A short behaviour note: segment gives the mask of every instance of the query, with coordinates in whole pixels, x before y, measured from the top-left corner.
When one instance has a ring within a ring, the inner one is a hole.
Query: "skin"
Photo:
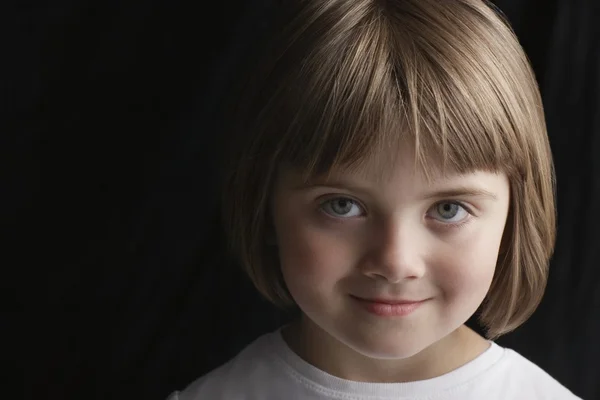
[[[427,379],[450,372],[478,356],[489,347],[489,342],[464,325],[484,300],[492,281],[509,208],[509,183],[505,174],[477,171],[462,175],[449,171],[437,171],[428,181],[422,172],[414,169],[414,159],[408,151],[402,151],[396,163],[383,166],[375,160],[367,161],[359,171],[333,171],[329,181],[317,178],[310,182],[303,182],[296,170],[282,170],[275,186],[272,213],[282,272],[289,291],[302,312],[302,318],[282,331],[284,339],[298,355],[317,368],[344,379],[369,382],[403,382]],[[383,299],[424,301],[412,312],[404,316],[381,316],[369,311],[364,300]]]

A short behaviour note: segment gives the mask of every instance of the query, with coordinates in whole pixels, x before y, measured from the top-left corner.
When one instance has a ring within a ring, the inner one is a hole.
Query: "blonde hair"
[[[287,0],[281,8],[287,18],[254,70],[234,116],[236,134],[225,181],[223,205],[225,224],[233,249],[256,287],[266,298],[279,306],[293,303],[283,281],[277,259],[277,249],[267,243],[270,230],[269,202],[276,173],[283,164],[300,168],[307,177],[325,173],[336,167],[352,168],[383,149],[409,142],[414,147],[417,164],[427,172],[435,164],[461,172],[480,170],[505,172],[510,180],[511,203],[500,256],[490,290],[477,315],[489,338],[495,338],[517,327],[529,318],[541,300],[546,285],[548,265],[555,238],[554,173],[539,90],[527,59],[508,23],[489,4],[475,0]]]

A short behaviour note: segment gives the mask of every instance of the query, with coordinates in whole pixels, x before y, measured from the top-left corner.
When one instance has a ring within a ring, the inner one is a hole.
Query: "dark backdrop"
[[[217,166],[221,137],[219,128],[228,115],[221,105],[230,82],[261,35],[264,1],[233,1],[216,4],[173,0],[140,1],[56,0],[52,2],[30,1],[2,8],[1,99],[1,195],[0,222],[3,228],[2,331],[10,335],[3,342],[5,364],[15,373],[3,387],[16,390],[17,398],[160,399],[228,359],[255,337],[278,326],[286,318],[259,298],[233,263],[224,256],[223,239],[217,224]],[[600,5],[598,0],[500,0],[495,3],[508,15],[533,63],[542,91],[558,177],[559,236],[546,297],[537,312],[521,329],[499,340],[530,358],[581,397],[600,400],[600,266],[600,213],[596,208],[600,201]]]

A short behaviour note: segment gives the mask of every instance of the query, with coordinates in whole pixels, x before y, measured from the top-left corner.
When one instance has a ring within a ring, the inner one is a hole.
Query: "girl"
[[[480,0],[286,0],[280,7],[287,17],[273,44],[266,49],[236,115],[236,144],[225,186],[224,213],[232,245],[256,288],[276,305],[297,307],[302,315],[297,321],[259,338],[228,363],[202,377],[171,399],[399,399],[574,399],[578,398],[530,361],[492,341],[526,322],[542,298],[555,236],[555,217],[552,162],[539,92],[531,68],[511,29],[491,8]],[[474,314],[485,329],[485,339],[464,324]]]

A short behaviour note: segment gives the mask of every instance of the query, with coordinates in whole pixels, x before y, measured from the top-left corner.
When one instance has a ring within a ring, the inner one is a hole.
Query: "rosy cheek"
[[[278,230],[278,239],[281,268],[289,288],[293,292],[295,287],[305,291],[320,291],[333,286],[342,278],[350,273],[352,268],[352,252],[353,246],[348,242],[348,238],[336,233],[335,230],[305,216],[289,216],[280,220],[282,229]]]
[[[487,291],[493,277],[497,258],[497,246],[495,238],[482,234],[475,234],[453,243],[438,253],[437,260],[432,260],[431,265],[435,265],[435,269],[432,273],[437,284],[448,298],[471,296],[479,298]]]
[[[317,276],[326,277],[336,265],[334,256],[335,252],[336,240],[318,230],[309,228],[305,226],[295,226],[282,236],[280,242],[280,255],[283,268],[291,273],[300,275],[300,277],[309,278]]]

